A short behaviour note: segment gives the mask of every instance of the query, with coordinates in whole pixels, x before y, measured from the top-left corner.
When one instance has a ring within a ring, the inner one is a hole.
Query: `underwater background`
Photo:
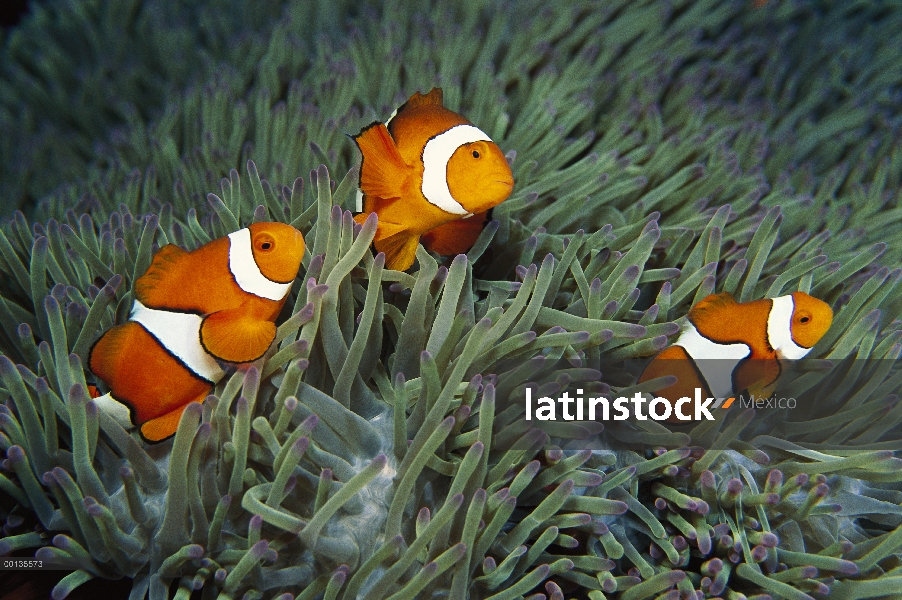
[[[0,514],[4,518],[0,554],[78,560],[79,569],[59,574],[53,597],[336,599],[426,598],[481,599],[902,598],[902,239],[902,5],[894,1],[642,1],[580,2],[567,0],[280,3],[75,0],[33,3],[21,23],[0,32],[0,394]],[[261,365],[226,376],[205,403],[186,410],[174,440],[150,447],[130,435],[89,401],[87,351],[102,331],[128,318],[132,284],[166,242],[191,249],[254,221],[290,222],[304,233],[309,249],[279,325],[276,348]],[[525,430],[508,403],[531,381],[550,395],[570,385],[634,394],[637,363],[671,343],[690,306],[712,292],[730,291],[742,301],[790,293],[804,290],[833,306],[834,324],[803,364],[781,382],[780,394],[799,399],[792,413],[732,409],[724,419],[676,431],[651,421]],[[373,230],[352,223],[358,155],[349,135],[431,86],[442,86],[446,105],[484,129],[508,155],[517,184],[471,251],[452,260],[421,251],[411,273],[385,270],[370,250]]]

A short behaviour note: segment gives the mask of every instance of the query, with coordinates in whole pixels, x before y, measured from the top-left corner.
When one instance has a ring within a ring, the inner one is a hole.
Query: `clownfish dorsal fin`
[[[697,327],[701,326],[704,322],[712,318],[723,318],[717,315],[726,308],[738,305],[733,296],[728,291],[716,294],[712,294],[704,298],[691,308],[688,314],[689,320]]]
[[[404,111],[420,107],[431,106],[443,107],[443,93],[441,87],[436,87],[424,95],[416,91],[396,112],[395,117],[400,116]]]
[[[360,187],[365,195],[388,199],[401,197],[403,188],[411,172],[411,167],[407,165],[399,152],[395,143],[384,124],[376,122],[362,129],[358,135],[353,138],[361,152],[362,158],[360,173]]]
[[[245,307],[241,306],[234,309],[223,310],[211,314],[204,318],[200,328],[200,340],[203,347],[208,353],[223,361],[238,363],[250,362],[258,359],[264,355],[276,336],[276,326],[272,321],[261,319],[248,315]]]
[[[434,87],[426,94],[422,94],[418,92],[414,93],[404,106],[407,108],[413,108],[421,106],[433,105],[438,106],[443,106],[443,92],[441,87]]]
[[[400,116],[403,121],[407,114],[415,109],[423,107],[427,108],[432,107],[443,109],[443,93],[441,88],[436,87],[426,94],[422,94],[418,91],[413,94],[408,100],[394,111],[386,122],[387,129],[394,136],[396,123],[395,119]]]
[[[172,276],[182,268],[183,263],[181,259],[189,253],[174,244],[167,244],[157,251],[148,270],[136,281],[134,289],[137,300],[146,306],[153,307],[165,306],[172,293],[171,286],[178,278]]]

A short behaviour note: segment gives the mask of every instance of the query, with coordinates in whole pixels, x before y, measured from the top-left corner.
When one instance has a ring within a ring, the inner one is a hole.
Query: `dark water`
[[[4,0],[0,5],[0,25],[4,28],[9,28],[15,26],[24,16],[28,9],[28,0]]]

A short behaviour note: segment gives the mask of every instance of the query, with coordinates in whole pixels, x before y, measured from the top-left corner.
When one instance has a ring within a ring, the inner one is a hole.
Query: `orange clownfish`
[[[305,247],[302,234],[292,226],[280,223],[256,223],[188,252],[170,243],[156,253],[148,271],[134,283],[135,301],[128,321],[105,332],[92,347],[89,360],[91,371],[110,388],[109,400],[98,402],[105,409],[122,414],[124,404],[129,411],[128,420],[140,426],[141,435],[150,442],[160,441],[174,434],[183,411],[190,402],[202,402],[225,373],[220,363],[246,363],[262,358],[276,336],[275,320],[283,305],[299,270]]]
[[[701,388],[703,396],[724,399],[746,390],[755,397],[767,397],[773,392],[781,371],[781,360],[800,360],[828,330],[832,322],[833,312],[828,304],[803,292],[795,292],[785,296],[739,303],[728,293],[712,294],[701,300],[689,311],[688,320],[676,342],[653,358],[639,378],[641,382],[669,375],[678,377],[677,383],[654,393],[673,402],[682,397],[694,397],[696,388]],[[679,422],[678,416],[668,420]]]
[[[487,212],[510,196],[514,183],[510,168],[502,151],[488,136],[463,117],[443,107],[441,88],[433,88],[426,96],[416,92],[386,123],[374,122],[353,138],[362,154],[360,173],[357,222],[362,224],[370,213],[375,212],[379,220],[374,242],[377,251],[386,253],[386,268],[405,271],[413,264],[420,237],[429,248],[443,254],[454,254],[466,251],[474,242],[487,218]]]

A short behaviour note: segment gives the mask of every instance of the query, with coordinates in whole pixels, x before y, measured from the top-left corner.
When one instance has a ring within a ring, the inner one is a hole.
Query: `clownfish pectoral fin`
[[[360,187],[365,195],[388,199],[402,197],[405,184],[412,171],[401,156],[395,143],[384,124],[376,122],[362,129],[358,135],[353,138],[361,152],[362,156],[360,175]]]
[[[641,383],[666,376],[672,376],[676,378],[676,382],[666,387],[653,392],[654,396],[668,399],[674,409],[674,413],[667,421],[673,423],[683,423],[687,421],[675,412],[678,401],[684,397],[693,397],[696,388],[702,389],[703,394],[708,395],[710,386],[705,381],[694,360],[682,346],[673,345],[660,352],[647,365],[637,381]],[[692,410],[687,410],[683,416]]]
[[[748,390],[750,394],[756,397],[768,397],[775,388],[782,369],[778,358],[751,358],[741,361],[734,371],[733,378],[733,389],[737,391]]]
[[[183,263],[181,259],[189,253],[173,244],[167,244],[157,251],[148,270],[135,282],[135,295],[138,301],[145,305],[150,307],[167,306],[176,290],[171,289],[173,284],[177,283],[178,277],[172,276],[181,268]]]
[[[775,381],[768,385],[758,384],[749,387],[748,390],[750,395],[756,398],[769,398],[773,393],[776,388],[776,381]]]
[[[466,253],[472,248],[488,221],[488,211],[473,215],[472,217],[454,220],[429,230],[421,236],[421,242],[426,249],[444,256],[448,256]]]
[[[263,356],[275,338],[277,326],[271,321],[247,315],[243,307],[238,308],[220,311],[205,317],[200,328],[200,340],[204,349],[213,356],[223,361],[237,363],[251,362]]]
[[[155,443],[162,441],[175,434],[182,414],[187,406],[192,402],[202,402],[206,397],[208,392],[204,392],[201,396],[167,413],[142,423],[139,429],[142,437],[149,442]]]
[[[393,270],[403,271],[408,269],[412,266],[414,262],[419,241],[419,236],[403,231],[393,235],[389,236],[374,242],[377,252],[385,252],[385,268]]]
[[[401,224],[379,219],[377,230],[373,240],[377,242],[387,238],[392,237],[405,231],[406,227]],[[368,217],[370,213],[361,213],[353,216],[355,222],[362,225]]]
[[[177,429],[178,423],[183,412],[186,406],[182,406],[173,411],[143,423],[140,428],[141,435],[149,442],[159,442],[173,435]]]

